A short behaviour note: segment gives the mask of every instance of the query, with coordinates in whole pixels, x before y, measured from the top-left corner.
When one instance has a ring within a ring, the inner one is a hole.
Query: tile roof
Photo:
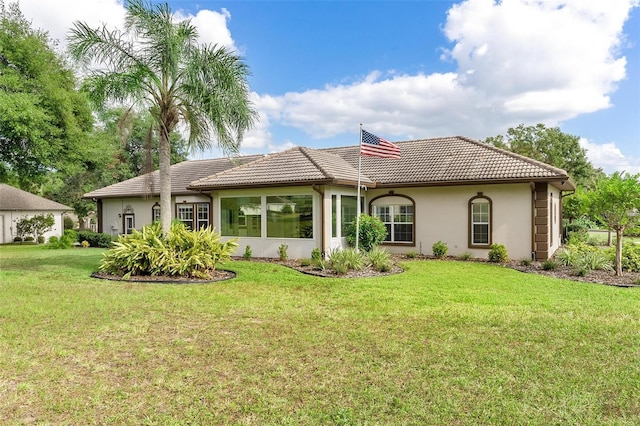
[[[544,180],[568,180],[569,178],[566,171],[526,157],[471,139],[457,136],[441,138],[425,139],[394,143],[400,147],[401,159],[390,159],[362,156],[362,173],[365,174],[379,186],[428,184],[429,185],[480,182]],[[337,148],[328,148],[323,150],[338,155],[357,168],[359,146]]]
[[[201,160],[196,160],[186,161],[172,165],[170,169],[171,179],[171,188],[172,194],[191,194],[195,192],[186,189],[190,182],[194,181],[255,160],[262,157],[262,155],[253,155],[231,158],[220,158]],[[160,188],[159,171],[156,171],[121,182],[84,194],[83,198],[108,198],[128,196],[136,197],[145,196],[158,196]]]
[[[72,211],[72,208],[56,202],[33,194],[11,186],[6,184],[0,183],[0,211]]]
[[[355,168],[339,156],[329,152],[302,147],[296,147],[279,153],[269,155],[254,161],[232,169],[226,170],[208,177],[192,182],[189,188],[193,189],[202,188],[212,189],[226,187],[250,187],[279,185],[324,184],[345,185],[356,186],[358,177],[357,164]],[[361,184],[373,187],[375,183],[365,176],[361,176]]]
[[[401,159],[393,159],[362,156],[361,183],[370,187],[454,185],[458,184],[548,181],[567,181],[566,189],[576,189],[565,170],[465,137],[449,137],[393,142],[401,148]],[[222,158],[183,162],[171,166],[172,194],[191,194],[201,190],[313,184],[356,185],[358,172],[359,146],[318,149],[296,147],[276,154],[245,156],[232,159]],[[148,174],[84,194],[84,198],[100,198],[154,195],[159,194],[159,172]],[[145,191],[147,181],[151,183],[151,191]]]

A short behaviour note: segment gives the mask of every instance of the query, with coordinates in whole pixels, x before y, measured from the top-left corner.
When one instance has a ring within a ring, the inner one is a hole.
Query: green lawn
[[[91,279],[102,253],[93,249],[53,250],[32,246],[1,246],[0,251],[0,424],[103,424],[374,425],[527,424],[640,425],[640,290],[572,282],[525,274],[494,265],[467,262],[407,261],[402,275],[355,280],[316,278],[276,265],[238,261],[226,265],[238,273],[235,280],[201,285],[132,284]]]

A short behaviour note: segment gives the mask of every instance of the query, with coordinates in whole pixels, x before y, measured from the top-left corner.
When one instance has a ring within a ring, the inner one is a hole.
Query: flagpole
[[[360,191],[361,181],[361,160],[362,154],[361,156],[362,142],[362,123],[360,123],[360,132],[359,152],[358,150],[359,157],[358,166],[357,189],[357,205],[356,228],[356,236],[355,249],[357,253],[359,246],[359,228],[361,209]]]

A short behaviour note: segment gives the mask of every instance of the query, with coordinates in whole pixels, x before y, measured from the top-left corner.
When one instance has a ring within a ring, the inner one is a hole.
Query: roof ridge
[[[568,174],[566,170],[560,168],[532,158],[501,148],[495,146],[486,142],[481,141],[466,137],[462,136],[456,136],[462,139],[480,146],[509,156],[526,162],[545,169],[555,173],[559,173],[568,176]]]
[[[300,148],[301,147],[294,147],[283,151],[275,153],[267,154],[262,155],[261,157],[243,164],[238,165],[233,167],[208,176],[206,176],[191,182],[187,187],[187,188],[195,186],[202,181],[209,180],[214,178],[228,173],[234,170],[241,170],[248,167],[259,163],[271,158],[275,158],[284,154],[290,151]],[[246,155],[245,157],[250,157],[253,155]]]
[[[335,179],[334,175],[330,173],[322,166],[311,156],[309,151],[319,152],[319,151],[312,148],[304,147],[299,147],[301,152],[303,153],[308,160],[312,162],[314,166],[318,168],[324,176],[329,177],[327,178]],[[332,155],[334,154],[328,153]]]

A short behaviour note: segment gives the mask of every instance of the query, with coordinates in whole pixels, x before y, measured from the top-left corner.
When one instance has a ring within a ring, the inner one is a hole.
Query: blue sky
[[[368,130],[391,141],[457,135],[481,139],[499,134],[521,123],[530,125],[541,122],[580,137],[592,163],[608,172],[619,170],[640,173],[640,8],[637,0],[548,0],[539,3],[521,0],[403,1],[252,1],[172,0],[168,2],[181,18],[190,18],[198,28],[203,42],[216,42],[239,50],[251,70],[250,84],[261,121],[245,138],[243,154],[274,152],[293,146],[325,147],[357,144],[360,122]],[[20,0],[22,10],[35,26],[48,30],[53,38],[62,39],[72,20],[82,20],[94,25],[105,22],[114,27],[122,24],[123,6],[116,0],[51,0],[44,5],[38,0]],[[218,150],[193,155],[195,159],[221,155]]]

